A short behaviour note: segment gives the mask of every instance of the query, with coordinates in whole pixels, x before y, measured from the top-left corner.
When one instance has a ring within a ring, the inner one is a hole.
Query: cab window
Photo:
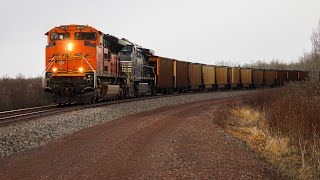
[[[51,33],[50,38],[52,40],[66,40],[70,38],[70,33],[57,33],[53,32],[55,33]]]
[[[74,37],[75,40],[96,40],[97,36],[96,38],[96,33],[92,32],[75,32]]]
[[[131,45],[127,45],[125,46],[121,49],[120,53],[125,54],[131,54],[133,50],[133,49]]]

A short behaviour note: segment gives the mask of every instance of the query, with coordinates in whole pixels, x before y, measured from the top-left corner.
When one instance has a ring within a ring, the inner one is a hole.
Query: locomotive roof
[[[102,32],[92,27],[87,25],[72,24],[68,25],[63,25],[57,26],[53,28],[44,34],[47,35],[49,35],[47,34],[51,31],[57,30],[61,31],[62,29],[62,31],[69,30],[82,30],[86,28],[88,28],[90,30],[96,31],[100,33],[101,34]]]

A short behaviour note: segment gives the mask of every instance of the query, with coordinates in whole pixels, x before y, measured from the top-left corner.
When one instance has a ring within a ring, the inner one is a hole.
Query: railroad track
[[[167,95],[160,95],[152,96],[140,97],[110,101],[103,101],[92,104],[80,105],[82,104],[73,104],[66,106],[62,106],[54,105],[35,107],[15,110],[7,111],[0,112],[0,126],[5,126],[10,124],[17,123],[34,119],[36,118],[48,116],[60,113],[69,112],[73,111],[87,108],[91,108],[105,106],[114,104],[127,103],[125,102],[139,101],[149,99],[162,98],[164,97],[177,96],[193,94],[206,93],[213,93],[213,91],[204,91],[206,92],[188,93],[183,93]]]
[[[97,103],[91,104],[82,105],[80,104],[74,104],[66,106],[63,106],[53,105],[36,107],[6,111],[0,112],[0,126],[3,126],[7,125],[24,121],[33,120],[31,119],[47,116],[65,112],[69,112],[82,109],[89,108],[99,107],[113,104],[129,102],[142,100],[154,98],[167,97],[165,96],[149,96],[151,97],[132,98],[113,101],[102,101]]]
[[[51,105],[45,106],[36,107],[21,109],[6,111],[0,112],[0,126],[5,126],[11,124],[30,120],[41,117],[48,116],[60,113],[73,111],[82,109],[87,108],[91,108],[104,106],[121,103],[144,100],[149,99],[165,97],[171,96],[184,95],[188,93],[183,94],[165,95],[150,96],[134,98],[124,99],[113,101],[103,101],[92,104],[80,105],[82,104],[73,104],[66,106]]]
[[[6,111],[0,112],[0,124],[4,124],[20,119],[25,118],[29,116],[39,115],[39,114],[51,111],[53,109],[57,108],[57,105],[47,105],[49,106],[44,106],[36,107],[21,109]]]

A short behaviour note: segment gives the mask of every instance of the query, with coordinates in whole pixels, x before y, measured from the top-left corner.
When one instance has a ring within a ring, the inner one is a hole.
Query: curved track
[[[102,101],[97,103],[91,104],[82,105],[80,104],[73,104],[66,106],[62,106],[54,105],[35,107],[15,110],[7,111],[0,112],[0,126],[5,126],[10,124],[17,123],[24,121],[31,120],[35,118],[37,118],[45,116],[53,115],[57,113],[68,112],[72,111],[86,108],[90,108],[104,106],[118,103],[122,103],[134,101],[138,101],[148,99],[158,98],[172,96],[176,96],[190,94],[197,94],[195,93],[185,93],[183,94],[159,95],[154,96],[140,97],[134,98],[124,99],[113,101]],[[207,92],[197,92],[200,93],[209,93],[213,91],[209,91]]]
[[[124,99],[112,100],[104,101],[100,101],[96,103],[82,105],[84,104],[70,104],[65,106],[53,105],[44,106],[13,110],[0,112],[0,126],[5,126],[10,124],[17,123],[24,121],[33,120],[31,119],[47,116],[53,115],[57,113],[69,112],[86,108],[91,108],[105,106],[120,103],[124,103],[134,101],[139,101],[149,99],[160,98],[164,97],[177,96],[204,93],[214,93],[214,91],[204,91],[200,92],[195,92],[183,93],[164,95],[147,96],[143,97],[139,97]],[[244,91],[242,90],[233,90],[236,91]]]
[[[17,120],[20,119],[26,118],[26,117],[38,115],[42,113],[48,112],[57,107],[56,105],[50,105],[46,106],[42,106],[29,108],[13,110],[0,112],[0,125],[9,123]]]

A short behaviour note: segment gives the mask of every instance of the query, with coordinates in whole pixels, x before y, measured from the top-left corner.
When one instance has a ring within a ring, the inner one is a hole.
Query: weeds
[[[286,178],[307,179],[320,179],[320,146],[319,142],[320,124],[320,82],[310,82],[306,81],[293,83],[288,84],[284,87],[269,89],[260,91],[248,98],[244,105],[238,106],[227,112],[228,116],[226,121],[233,126],[226,126],[226,130],[233,135],[246,142],[250,146],[278,168]]]

